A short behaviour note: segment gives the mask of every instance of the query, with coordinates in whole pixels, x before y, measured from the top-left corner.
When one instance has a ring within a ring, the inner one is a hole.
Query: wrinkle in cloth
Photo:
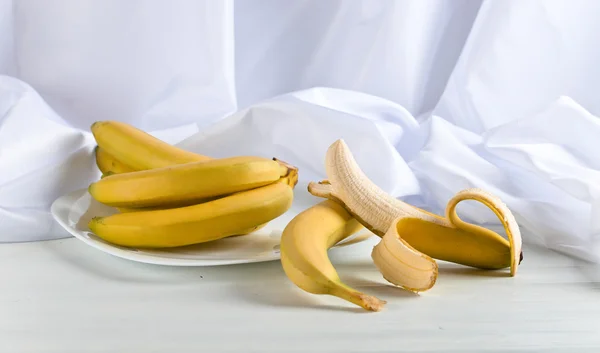
[[[539,245],[588,261],[600,262],[600,121],[598,50],[596,39],[600,23],[600,3],[589,1],[497,1],[445,0],[407,1],[381,0],[283,2],[274,0],[177,1],[171,2],[56,0],[50,3],[33,0],[0,0],[0,192],[0,242],[36,241],[70,236],[53,221],[48,207],[58,197],[72,190],[84,188],[99,177],[93,154],[95,143],[88,129],[95,120],[118,120],[127,122],[180,147],[217,158],[245,154],[280,158],[299,167],[298,202],[315,203],[319,200],[306,194],[305,183],[326,178],[323,162],[328,145],[343,137],[363,170],[379,186],[392,195],[441,215],[448,200],[462,188],[482,187],[504,199],[523,229],[524,242]],[[476,202],[463,202],[459,211],[464,219],[494,228],[500,224],[492,212]]]

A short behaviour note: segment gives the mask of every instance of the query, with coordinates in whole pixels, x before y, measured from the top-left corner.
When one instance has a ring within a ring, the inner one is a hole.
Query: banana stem
[[[298,168],[286,162],[281,160],[274,157],[273,160],[280,164],[281,170],[280,174],[281,178],[279,179],[286,182],[289,186],[293,188],[297,185],[298,181]]]

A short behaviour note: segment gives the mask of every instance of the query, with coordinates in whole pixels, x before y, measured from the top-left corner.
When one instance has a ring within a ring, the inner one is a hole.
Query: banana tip
[[[101,121],[94,121],[96,122],[92,123],[90,129],[93,130],[96,128],[101,126],[103,122]]]
[[[102,222],[103,217],[98,216],[94,216],[88,223],[88,228],[93,232],[95,231],[96,225]]]
[[[345,145],[345,140],[342,138],[340,138],[333,142],[332,146]]]
[[[103,179],[110,176],[115,174],[114,172],[110,171],[106,171],[106,172],[102,174],[101,179]]]
[[[376,312],[382,311],[384,307],[385,304],[387,304],[387,301],[379,299],[379,298],[372,296],[363,294],[359,297],[363,303],[363,307],[368,310]]]

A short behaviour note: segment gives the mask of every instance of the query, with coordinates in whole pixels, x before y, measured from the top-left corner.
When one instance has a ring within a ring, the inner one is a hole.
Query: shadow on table
[[[345,275],[342,279],[347,284],[358,290],[362,291],[366,294],[375,296],[382,300],[386,300],[394,298],[402,298],[411,299],[418,298],[419,294],[415,293],[393,285],[382,278],[382,281],[376,281],[355,275]]]
[[[291,283],[286,277],[281,277],[280,280],[289,282],[276,285],[253,286],[247,285],[234,285],[235,297],[243,302],[271,307],[296,308],[304,310],[308,309],[333,311],[338,312],[369,312],[355,305],[339,299],[339,304],[329,304],[329,300],[320,295],[316,295],[305,292]]]
[[[496,270],[487,270],[470,267],[447,262],[438,260],[438,274],[441,276],[455,275],[459,276],[476,277],[510,277],[510,272],[508,268]],[[377,270],[374,264],[370,261],[361,260],[351,263],[345,263],[340,266],[340,275],[342,272],[347,273],[366,271],[365,270],[376,272]]]
[[[459,267],[454,265],[443,266],[446,264],[439,264],[439,275],[447,276],[450,275],[462,276],[475,277],[510,277],[510,269],[487,270],[463,266]]]
[[[259,286],[254,283],[236,283],[234,287],[236,292],[235,297],[239,300],[257,305],[262,305],[272,307],[280,307],[335,311],[340,312],[367,313],[370,312],[344,300],[330,295],[325,295],[308,293],[299,288],[288,279],[279,262],[269,264],[270,273],[265,281],[265,276],[261,276],[263,284]],[[379,281],[371,279],[375,276],[381,276],[373,264],[365,261],[358,261],[350,264],[336,264],[336,268],[343,282],[352,287],[369,295],[375,296],[382,300],[397,299],[409,299],[418,298],[419,294],[407,291],[387,283],[383,278]]]

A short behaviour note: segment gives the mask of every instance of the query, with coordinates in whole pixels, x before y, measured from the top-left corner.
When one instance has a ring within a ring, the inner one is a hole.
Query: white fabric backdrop
[[[405,1],[393,0],[320,1],[238,0],[234,1],[0,0],[0,129],[0,242],[41,240],[68,236],[51,218],[48,207],[55,198],[74,189],[85,187],[98,176],[92,152],[95,145],[88,128],[94,120],[123,120],[174,143],[186,139],[179,146],[216,157],[251,153],[282,158],[301,167],[301,182],[324,178],[323,157],[328,144],[344,137],[367,174],[388,192],[440,213],[448,199],[460,189],[473,186],[486,188],[504,198],[524,229],[524,242],[535,243],[588,260],[600,261],[600,156],[600,99],[600,48],[597,44],[600,31],[600,2],[589,0],[492,1],[460,0]],[[491,212],[470,203],[461,209],[472,221],[498,223]]]

